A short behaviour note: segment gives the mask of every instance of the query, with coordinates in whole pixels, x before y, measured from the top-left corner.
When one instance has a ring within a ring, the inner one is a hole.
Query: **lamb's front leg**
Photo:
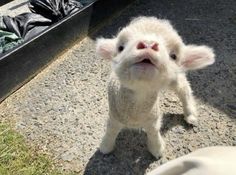
[[[121,123],[120,123],[114,119],[113,118],[109,118],[107,124],[106,132],[103,138],[99,148],[100,150],[103,154],[107,154],[111,152],[112,151],[113,151],[115,145],[116,137],[118,136],[119,132],[123,127]]]
[[[151,122],[144,127],[145,130],[147,134],[147,146],[149,151],[152,155],[158,159],[161,157],[165,148],[165,143],[160,133],[160,122],[159,120],[155,122]]]
[[[192,90],[188,81],[185,75],[183,74],[184,75],[179,75],[179,76],[176,82],[173,83],[172,86],[173,89],[177,94],[181,101],[183,105],[184,114],[186,122],[190,124],[195,125],[197,124],[197,112],[194,97],[193,98]]]

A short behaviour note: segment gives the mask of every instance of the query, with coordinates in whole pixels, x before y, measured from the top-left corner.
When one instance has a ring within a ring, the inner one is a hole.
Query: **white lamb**
[[[148,139],[147,144],[149,150],[157,159],[161,156],[165,146],[164,142],[160,134],[161,121],[162,115],[159,108],[158,94],[164,88],[170,88],[175,91],[183,104],[184,114],[186,122],[195,125],[197,122],[197,113],[194,99],[190,85],[186,77],[185,71],[199,69],[207,66],[213,64],[215,60],[213,50],[207,46],[203,45],[199,46],[195,45],[185,45],[176,31],[167,20],[158,19],[154,17],[139,17],[134,19],[118,33],[116,37],[110,39],[98,38],[96,45],[96,53],[100,56],[111,61],[112,71],[108,87],[109,107],[109,118],[105,135],[100,146],[100,151],[105,154],[110,153],[114,148],[116,138],[120,130],[125,127],[134,128],[143,128],[147,134]]]

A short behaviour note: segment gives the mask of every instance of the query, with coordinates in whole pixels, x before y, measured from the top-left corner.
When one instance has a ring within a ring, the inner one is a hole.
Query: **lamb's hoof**
[[[194,115],[190,115],[186,117],[185,116],[185,121],[189,124],[194,125],[192,126],[197,126],[198,122],[198,120]]]
[[[163,141],[160,145],[160,143],[154,145],[152,144],[148,144],[148,149],[151,154],[157,159],[160,159],[162,157],[165,147],[165,145]]]
[[[104,154],[108,154],[112,152],[114,149],[114,145],[104,144],[106,143],[101,143],[100,147],[99,148],[100,152]]]

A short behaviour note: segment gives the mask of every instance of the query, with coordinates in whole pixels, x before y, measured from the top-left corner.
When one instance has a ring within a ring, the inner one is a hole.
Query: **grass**
[[[26,145],[22,136],[11,129],[8,125],[2,124],[0,122],[0,175],[61,175],[62,173],[58,170],[56,170],[52,162],[46,155],[43,155],[38,153],[31,148],[30,148]]]

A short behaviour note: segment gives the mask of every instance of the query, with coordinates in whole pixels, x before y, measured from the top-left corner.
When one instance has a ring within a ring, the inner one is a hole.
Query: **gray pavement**
[[[79,174],[94,175],[114,174],[141,175],[168,161],[202,147],[217,145],[236,145],[236,45],[236,1],[210,0],[203,1],[193,0],[168,1],[160,0],[138,0],[118,16],[114,18],[101,29],[74,46],[28,83],[0,104],[0,121],[10,120],[18,131],[26,137],[27,141],[41,151],[50,154],[62,169],[75,171]],[[115,151],[109,155],[102,155],[97,149],[105,130],[105,122],[108,116],[108,109],[106,87],[110,69],[109,63],[96,57],[94,50],[94,39],[99,36],[111,36],[117,32],[119,28],[125,25],[131,18],[140,15],[156,16],[169,19],[183,37],[187,43],[206,44],[214,47],[217,56],[215,64],[203,70],[188,73],[197,100],[199,112],[199,125],[195,127],[188,126],[183,119],[182,108],[176,96],[171,92],[164,92],[161,98],[161,108],[165,113],[163,121],[162,134],[167,145],[164,157],[158,161],[148,153],[145,142],[147,136],[141,131],[123,130],[118,137]]]
[[[23,13],[30,12],[29,8],[28,7],[28,0],[15,0],[13,1],[8,3],[0,7],[0,16],[4,16],[7,15],[13,17],[17,16],[18,15]]]

